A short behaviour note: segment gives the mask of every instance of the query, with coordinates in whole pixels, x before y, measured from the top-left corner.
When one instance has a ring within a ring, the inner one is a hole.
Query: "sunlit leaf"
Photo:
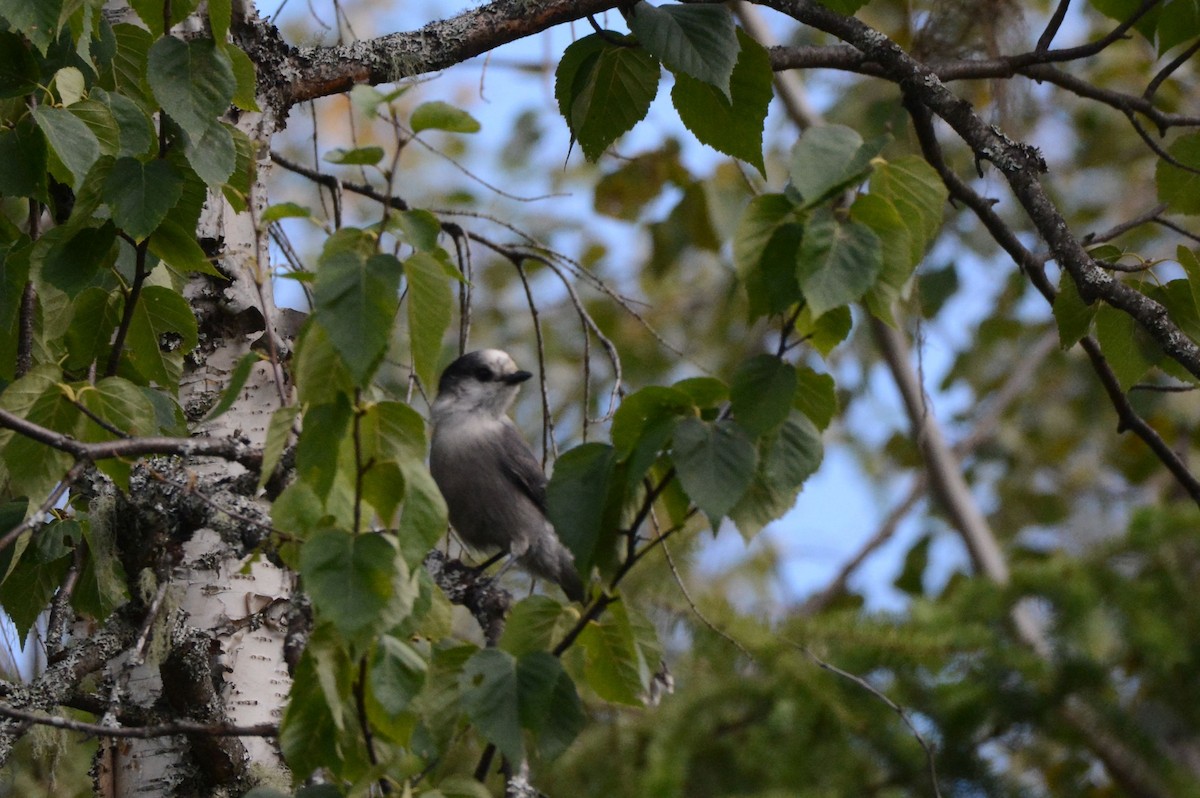
[[[414,368],[422,383],[431,388],[436,385],[443,338],[451,322],[453,307],[453,298],[450,287],[450,279],[445,270],[435,257],[426,252],[417,252],[404,262],[404,273],[408,288],[408,322],[411,350]]]
[[[430,101],[421,104],[413,111],[410,121],[413,131],[417,133],[429,129],[434,129],[460,133],[475,133],[481,129],[479,122],[467,112],[442,101]]]

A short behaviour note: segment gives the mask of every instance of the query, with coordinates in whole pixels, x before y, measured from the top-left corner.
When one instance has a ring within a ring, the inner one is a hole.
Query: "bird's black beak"
[[[513,385],[521,383],[529,379],[533,376],[530,372],[524,371],[517,371],[513,373],[505,376],[501,379],[507,384]]]

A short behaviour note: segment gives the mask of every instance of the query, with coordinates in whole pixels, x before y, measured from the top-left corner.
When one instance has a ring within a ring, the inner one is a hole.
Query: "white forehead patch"
[[[495,349],[480,350],[479,355],[489,367],[501,374],[507,374],[512,373],[518,370],[515,363],[509,354],[501,350]]]

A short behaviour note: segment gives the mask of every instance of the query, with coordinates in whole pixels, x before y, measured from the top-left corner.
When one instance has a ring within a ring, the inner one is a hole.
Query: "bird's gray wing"
[[[542,468],[529,447],[514,425],[505,423],[501,451],[502,470],[512,483],[522,492],[545,514],[546,510],[546,491],[547,479]]]

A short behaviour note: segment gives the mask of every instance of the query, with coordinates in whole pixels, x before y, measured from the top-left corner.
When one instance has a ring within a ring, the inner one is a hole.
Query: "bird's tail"
[[[569,550],[552,534],[539,536],[519,559],[522,565],[536,575],[553,581],[560,586],[570,600],[582,603],[585,596],[583,584],[575,567],[573,556]]]

